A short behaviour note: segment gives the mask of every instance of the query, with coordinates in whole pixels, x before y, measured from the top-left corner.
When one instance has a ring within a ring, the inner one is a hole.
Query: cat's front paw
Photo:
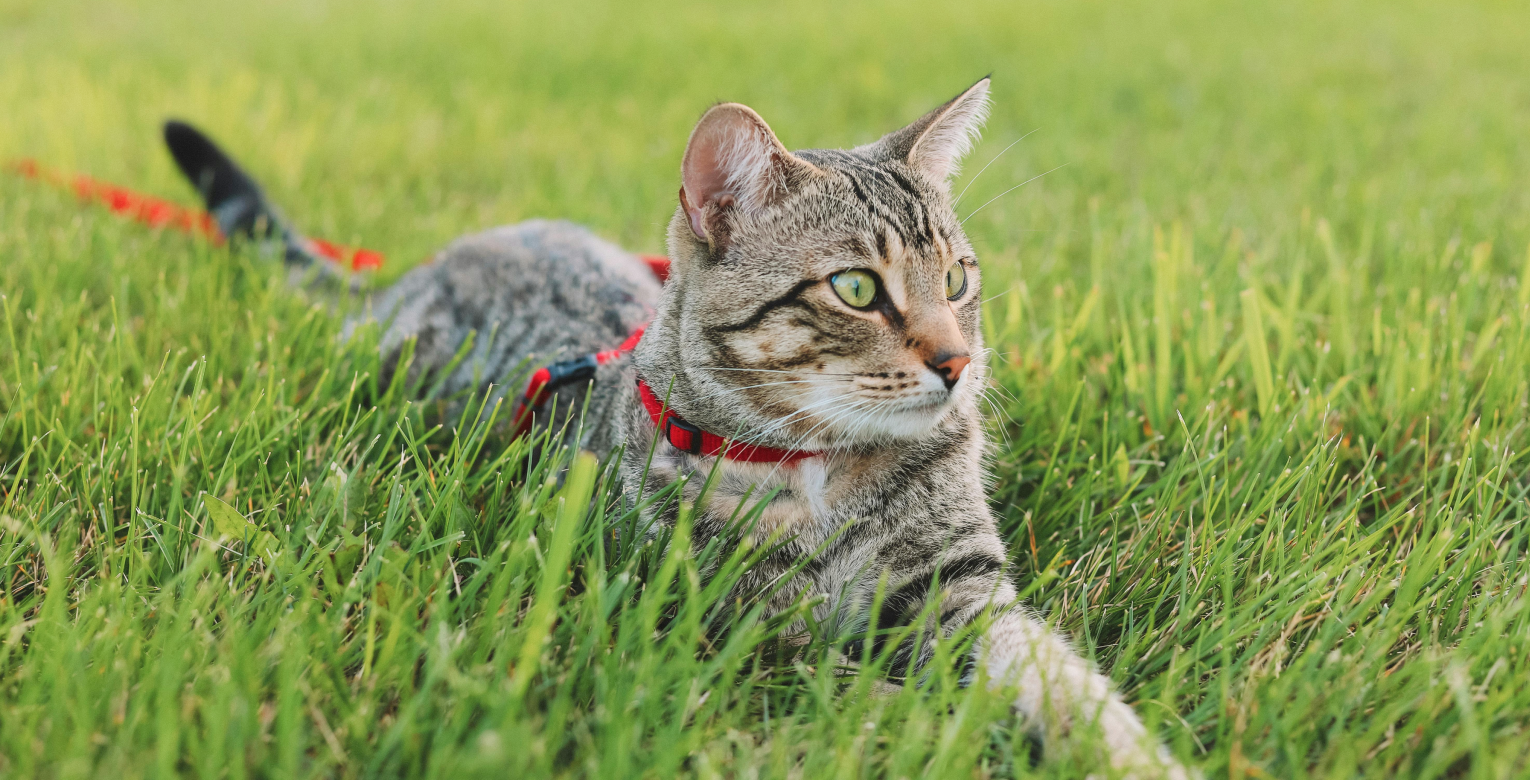
[[[1102,727],[1113,777],[1123,780],[1204,780],[1198,769],[1181,764],[1163,744],[1159,743],[1149,734],[1128,706],[1118,700],[1107,704],[1098,723]]]
[[[1118,780],[1204,780],[1204,774],[1197,768],[1187,766],[1181,763],[1163,746],[1158,746],[1157,751],[1134,750],[1114,752],[1110,761],[1113,771],[1110,776]],[[1090,775],[1090,780],[1106,780],[1102,776]]]
[[[1163,777],[1167,780],[1204,780],[1204,775],[1199,768],[1186,766],[1180,763],[1170,755],[1166,749],[1160,749],[1160,755],[1161,763],[1163,767]]]

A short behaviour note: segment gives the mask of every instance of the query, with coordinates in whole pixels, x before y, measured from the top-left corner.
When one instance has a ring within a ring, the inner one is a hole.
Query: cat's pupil
[[[836,274],[830,278],[830,283],[840,297],[848,304],[857,308],[862,308],[868,306],[874,301],[877,290],[875,280],[869,272],[863,270],[855,269]]]
[[[954,300],[958,298],[965,292],[966,284],[966,276],[963,264],[959,260],[947,269],[945,277],[945,286],[948,299]]]

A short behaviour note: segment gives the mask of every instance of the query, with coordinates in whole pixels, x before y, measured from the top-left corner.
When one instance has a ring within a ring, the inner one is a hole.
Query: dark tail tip
[[[327,272],[328,268],[314,254],[307,240],[290,227],[266,198],[261,188],[238,164],[205,134],[187,122],[170,118],[163,124],[163,137],[172,157],[181,171],[201,195],[206,206],[225,237],[262,241],[272,239],[281,241],[284,261],[290,266],[311,266],[317,264]]]
[[[163,137],[172,157],[183,174],[200,193],[207,209],[214,217],[225,236],[251,238],[285,237],[286,230],[268,204],[261,189],[255,181],[206,135],[187,122],[172,119],[164,122]]]

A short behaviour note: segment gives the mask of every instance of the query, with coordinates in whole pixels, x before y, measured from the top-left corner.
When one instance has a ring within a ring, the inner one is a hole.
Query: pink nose
[[[947,388],[952,388],[959,380],[963,372],[971,362],[970,356],[964,355],[955,355],[953,356],[936,356],[940,362],[930,364],[931,368],[940,374]]]

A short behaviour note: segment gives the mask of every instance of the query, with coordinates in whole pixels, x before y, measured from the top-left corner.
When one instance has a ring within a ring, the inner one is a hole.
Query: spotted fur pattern
[[[922,614],[934,615],[925,632],[889,649],[893,675],[915,675],[930,658],[928,633],[950,634],[980,619],[988,624],[969,667],[991,684],[1015,691],[1015,708],[1046,734],[1065,734],[1081,720],[1094,721],[1104,732],[1111,766],[1132,776],[1188,776],[1152,739],[1104,678],[1016,600],[1003,542],[987,498],[989,448],[979,408],[989,366],[980,328],[983,269],[952,208],[948,183],[987,112],[987,79],[909,126],[855,150],[787,151],[753,110],[731,103],[711,108],[693,132],[682,166],[681,200],[668,229],[672,274],[661,294],[641,282],[638,261],[572,227],[543,224],[496,231],[464,240],[382,297],[374,310],[392,321],[383,348],[392,351],[411,333],[420,339],[415,371],[443,367],[469,332],[496,332],[492,345],[478,343],[447,384],[466,389],[496,378],[524,359],[609,347],[651,316],[645,337],[620,376],[597,381],[594,420],[615,419],[613,431],[586,440],[598,450],[626,441],[621,468],[626,495],[653,494],[676,484],[693,511],[696,543],[739,531],[735,521],[752,497],[775,493],[750,530],[754,542],[781,545],[740,583],[741,593],[763,592],[808,556],[806,567],[767,606],[782,609],[803,593],[819,599],[815,618],[848,633],[908,624]],[[670,447],[631,390],[640,375],[687,421],[716,433],[760,445],[819,453],[789,464],[716,461]],[[835,292],[834,275],[857,269],[871,274],[878,291],[874,302],[857,309]],[[649,519],[657,526],[677,520],[673,501]],[[715,467],[718,479],[704,498],[701,483]],[[947,282],[958,269],[967,281],[958,291]]]

